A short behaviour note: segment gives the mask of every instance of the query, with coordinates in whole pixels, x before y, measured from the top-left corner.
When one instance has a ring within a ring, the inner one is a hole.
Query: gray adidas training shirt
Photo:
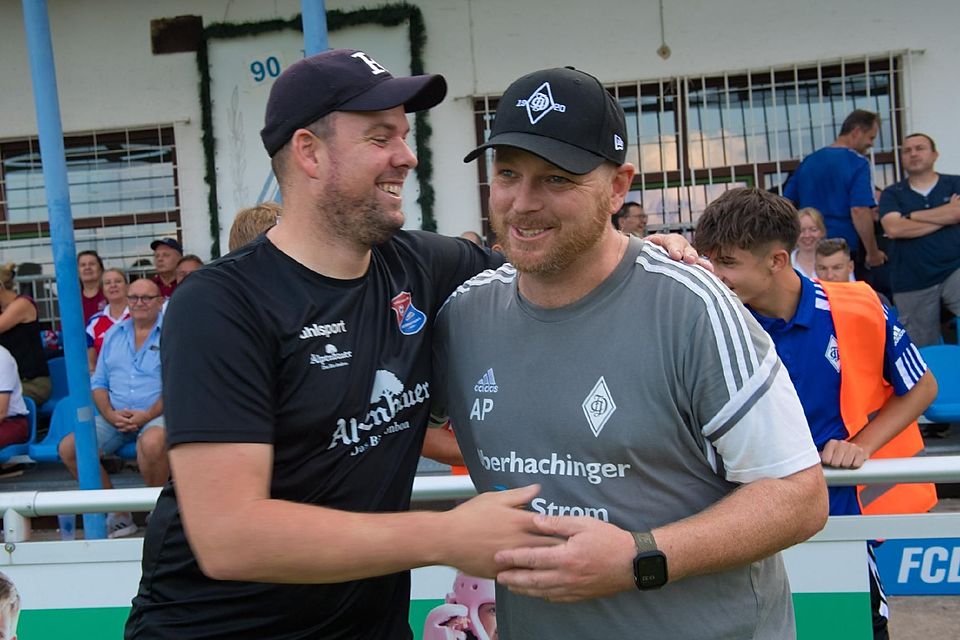
[[[706,270],[673,262],[660,249],[633,238],[618,268],[598,287],[578,302],[555,310],[536,307],[518,295],[516,270],[508,264],[470,279],[453,294],[438,316],[435,344],[434,412],[450,416],[472,478],[480,492],[540,483],[543,491],[529,506],[538,513],[596,517],[627,530],[646,531],[702,511],[732,492],[741,483],[786,476],[820,463],[795,391],[768,337],[730,291]],[[497,589],[498,628],[501,640],[541,638],[763,639],[795,637],[791,596],[781,559],[778,555],[734,570],[670,582],[659,591],[629,592],[575,604],[555,604]]]

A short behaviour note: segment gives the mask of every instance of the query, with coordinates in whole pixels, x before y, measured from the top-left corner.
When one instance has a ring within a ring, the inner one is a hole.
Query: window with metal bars
[[[685,76],[607,86],[625,109],[629,139],[627,159],[638,168],[629,200],[641,202],[649,216],[648,230],[690,231],[708,203],[725,190],[739,185],[778,190],[806,154],[833,142],[845,117],[855,109],[865,109],[881,115],[881,129],[871,152],[876,185],[881,188],[899,179],[898,150],[905,108],[900,93],[904,54],[875,56],[706,76]],[[475,99],[477,139],[480,144],[488,138],[497,105],[497,98],[486,96]],[[488,178],[491,172],[489,157],[479,164],[480,191],[485,230],[488,216]]]
[[[152,257],[149,242],[156,237],[180,237],[181,229],[175,140],[172,126],[159,126],[154,128],[102,131],[69,135],[64,138],[67,173],[77,250],[96,249],[108,267],[131,269]],[[34,272],[52,275],[52,255],[49,237],[49,226],[39,144],[36,138],[0,141],[0,253],[4,262],[32,263]]]

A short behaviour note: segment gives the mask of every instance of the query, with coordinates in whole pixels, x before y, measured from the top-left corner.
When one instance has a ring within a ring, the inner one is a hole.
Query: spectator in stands
[[[199,257],[193,254],[187,254],[179,259],[176,268],[176,280],[178,284],[191,273],[205,264]]]
[[[153,258],[155,274],[152,279],[158,286],[163,297],[168,300],[178,285],[176,275],[176,268],[179,260],[184,253],[181,245],[175,238],[162,238],[153,241],[150,246],[154,254]]]
[[[237,213],[229,233],[228,248],[231,252],[247,244],[260,235],[279,223],[282,212],[282,208],[279,203],[267,201],[254,206],[242,209]]]
[[[922,451],[923,445],[916,420],[937,395],[937,384],[892,310],[885,309],[874,291],[865,283],[815,282],[799,276],[790,266],[789,255],[799,236],[799,225],[795,210],[784,198],[756,189],[732,189],[707,206],[696,226],[695,247],[712,260],[716,274],[733,290],[773,340],[778,353],[795,386],[824,465],[842,468],[858,468],[871,457],[910,457]],[[854,486],[830,486],[830,515],[854,515],[862,513],[919,513],[928,511],[937,501],[933,485],[870,485],[860,491]],[[870,579],[875,638],[886,638],[887,610],[871,553]]]
[[[870,208],[875,205],[869,160],[865,156],[879,131],[880,120],[877,114],[859,109],[852,112],[843,122],[840,133],[832,145],[820,149],[805,158],[786,184],[783,195],[794,202],[798,208],[814,207],[822,213],[828,237],[842,237],[847,240],[854,258],[857,279],[867,279],[866,268],[883,265],[887,257],[878,247],[873,224],[873,213]]]
[[[2,419],[0,423],[0,448],[13,444],[26,442],[29,437],[29,423],[28,418],[29,412],[23,399],[22,388],[16,362],[13,357],[7,349],[0,347],[0,415]]]
[[[20,596],[14,583],[5,573],[0,572],[0,631],[2,640],[18,640],[17,629],[21,605],[21,601]]]
[[[108,269],[103,274],[103,289],[107,304],[102,311],[94,315],[86,325],[89,367],[93,374],[102,345],[104,336],[109,329],[129,316],[127,302],[127,284],[125,274],[120,269]]]
[[[819,241],[816,247],[816,261],[815,266],[816,276],[820,281],[835,282],[849,282],[855,280],[853,273],[854,266],[846,240],[842,238],[826,238]]]
[[[77,266],[81,287],[81,298],[84,323],[86,324],[92,316],[102,310],[107,303],[101,285],[101,278],[104,271],[103,261],[95,250],[86,250],[78,253],[77,258]]]
[[[485,243],[481,235],[473,231],[465,231],[458,236],[468,240],[474,244],[479,247],[485,247]]]
[[[32,398],[38,407],[50,397],[52,386],[42,344],[38,310],[36,302],[28,296],[18,294],[15,290],[15,265],[11,263],[0,267],[0,345],[6,348],[15,358],[21,378],[23,394]]]
[[[815,208],[809,207],[798,211],[800,226],[800,235],[796,247],[792,252],[790,257],[792,266],[796,269],[805,277],[811,279],[815,277],[816,250],[820,240],[826,236],[826,230],[822,215]]]
[[[886,188],[881,195],[879,211],[883,228],[890,239],[891,261],[891,281],[894,301],[904,324],[917,345],[922,346],[936,343],[940,338],[941,303],[955,316],[960,315],[960,203],[960,176],[937,173],[934,168],[938,155],[934,141],[926,134],[918,133],[905,137],[902,147],[902,164],[907,178]]]
[[[646,228],[648,217],[644,211],[641,203],[635,202],[626,202],[615,215],[616,222],[615,227],[625,234],[643,237],[646,235]]]
[[[139,279],[129,285],[127,298],[131,315],[106,334],[91,383],[93,398],[99,413],[95,418],[98,444],[102,456],[112,454],[129,442],[136,442],[138,466],[147,486],[160,486],[169,478],[161,389],[160,338],[160,311],[163,301],[159,288],[153,280]],[[130,535],[137,530],[130,513],[113,513],[108,516],[108,536],[112,538]],[[77,477],[75,434],[70,433],[59,444],[58,451],[69,471]],[[101,465],[100,472],[104,488],[112,488],[109,476]]]

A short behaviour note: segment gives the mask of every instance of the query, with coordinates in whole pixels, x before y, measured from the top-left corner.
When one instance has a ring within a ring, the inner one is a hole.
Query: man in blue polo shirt
[[[129,285],[127,298],[130,317],[111,328],[106,334],[91,382],[93,397],[99,414],[95,417],[98,444],[101,454],[112,454],[129,442],[136,442],[138,466],[146,484],[150,486],[162,486],[169,477],[161,389],[160,341],[162,296],[156,282],[140,278]],[[129,513],[113,513],[108,516],[108,536],[112,538],[130,535],[137,529]],[[59,453],[68,469],[77,477],[74,433],[70,433],[59,444]],[[108,475],[101,465],[101,478],[104,488],[113,488]]]
[[[869,273],[866,268],[878,267],[886,261],[886,255],[877,246],[872,209],[875,205],[871,170],[866,154],[878,133],[880,121],[878,114],[858,109],[852,112],[843,122],[840,133],[833,144],[816,151],[804,159],[785,185],[783,195],[799,208],[814,207],[822,213],[827,230],[827,237],[843,237],[849,245],[855,265],[855,273],[858,280],[869,280]]]
[[[907,178],[884,189],[880,199],[881,225],[890,239],[891,277],[894,299],[902,321],[917,345],[924,346],[937,343],[940,337],[940,313],[941,303],[955,315],[960,315],[960,203],[960,176],[939,174],[933,169],[938,156],[934,141],[927,134],[917,133],[906,137],[901,148],[902,164]]]
[[[841,367],[855,369],[859,362],[841,362],[837,326],[846,319],[840,315],[848,312],[831,308],[831,302],[820,283],[800,276],[791,266],[790,254],[799,236],[799,217],[787,200],[757,189],[734,189],[712,202],[703,213],[696,228],[695,247],[713,261],[716,275],[734,291],[774,341],[778,353],[795,386],[824,465],[854,469],[909,427],[936,396],[937,385],[917,350],[893,313],[876,301],[877,322],[885,324],[882,377],[894,390],[881,408],[852,437],[841,410]],[[829,487],[831,515],[853,515],[862,513],[856,487]],[[875,638],[886,638],[887,610],[874,566],[871,560],[871,591],[873,603]],[[843,287],[875,296],[862,283],[832,283],[832,287]]]

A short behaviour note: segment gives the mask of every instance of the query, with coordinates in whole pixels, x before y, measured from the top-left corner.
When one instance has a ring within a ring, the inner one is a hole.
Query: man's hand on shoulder
[[[655,234],[644,237],[644,241],[648,241],[657,246],[663,248],[672,259],[677,261],[681,261],[688,264],[697,264],[712,272],[713,272],[713,267],[709,260],[699,255],[695,249],[685,237],[679,234],[673,233],[668,234]]]
[[[572,602],[608,596],[635,587],[632,562],[637,552],[632,534],[611,524],[589,517],[553,516],[537,515],[534,521],[543,534],[567,538],[558,546],[504,550],[496,554],[497,563],[513,567],[500,572],[497,576],[498,582],[518,594],[545,599],[554,602]]]

